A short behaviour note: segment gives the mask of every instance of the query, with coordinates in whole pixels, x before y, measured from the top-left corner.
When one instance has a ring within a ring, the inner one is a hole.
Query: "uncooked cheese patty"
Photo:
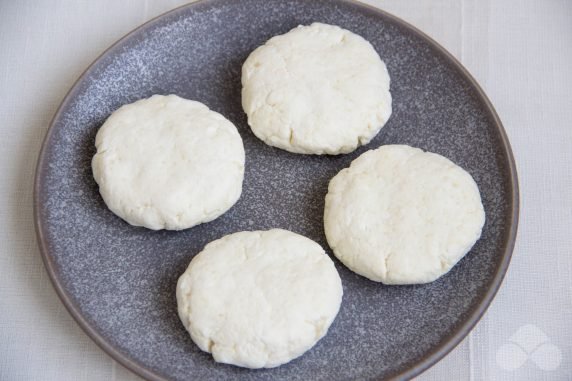
[[[341,281],[331,259],[317,243],[303,236],[281,229],[266,231],[239,232],[224,237],[208,244],[201,253],[195,256],[177,284],[177,299],[179,316],[194,342],[204,351],[211,353],[216,361],[251,368],[269,368],[281,365],[301,355],[326,334],[339,309],[342,297]]]
[[[370,43],[360,36],[336,26],[318,23],[307,26],[300,26],[283,35],[275,36],[251,53],[242,67],[242,106],[248,117],[248,122],[255,135],[268,144],[294,153],[315,154],[337,154],[351,152],[361,145],[367,144],[379,131],[391,115],[390,79],[385,65]]]
[[[449,271],[471,248],[480,236],[485,217],[478,188],[470,174],[443,156],[404,145],[387,145],[363,154],[352,162],[350,167],[339,172],[330,182],[325,202],[324,224],[328,242],[337,257],[350,269],[372,280],[390,284],[411,284],[431,282]]]
[[[117,215],[133,225],[155,229],[180,230],[215,219],[229,209],[239,198],[242,190],[245,156],[242,140],[235,126],[221,115],[208,109],[204,104],[171,95],[167,96],[156,95],[121,107],[110,116],[97,133],[96,140],[97,152],[92,161],[93,174],[105,203]]]

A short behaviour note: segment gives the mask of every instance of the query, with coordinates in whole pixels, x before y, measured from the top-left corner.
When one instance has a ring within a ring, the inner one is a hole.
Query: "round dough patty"
[[[351,270],[372,280],[390,284],[411,284],[431,282],[448,272],[470,249],[479,238],[486,218],[477,185],[469,173],[442,156],[404,145],[387,145],[363,154],[351,163],[350,167],[342,170],[331,180],[325,202],[324,224],[328,242],[337,257]]]
[[[96,140],[97,152],[92,161],[93,174],[105,203],[117,215],[132,225],[145,227],[155,230],[161,229],[180,230],[215,219],[232,207],[239,198],[242,190],[245,156],[242,140],[235,126],[221,115],[208,109],[204,104],[171,95],[167,96],[156,95],[121,107],[110,116],[97,133]]]
[[[367,144],[379,131],[391,115],[390,79],[385,65],[370,43],[360,36],[336,26],[314,23],[309,26],[300,26],[283,35],[275,36],[251,53],[242,67],[242,106],[248,117],[248,122],[255,135],[268,144],[294,153],[313,154],[337,154],[351,152],[361,145]]]
[[[177,286],[178,315],[194,341],[203,351],[211,352],[216,361],[251,368],[269,368],[281,365],[303,354],[324,336],[338,312],[342,297],[341,281],[331,259],[317,243],[303,236],[281,229],[266,231],[238,232],[224,237],[208,244],[201,253],[194,257],[186,271],[179,279]]]

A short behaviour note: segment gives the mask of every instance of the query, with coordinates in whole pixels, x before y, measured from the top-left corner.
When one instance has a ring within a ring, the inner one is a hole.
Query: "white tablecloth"
[[[572,380],[572,0],[369,0],[373,4],[404,18],[437,40],[463,62],[485,89],[503,121],[513,147],[519,172],[522,206],[518,239],[513,259],[503,285],[491,307],[473,332],[449,355],[419,378],[423,380]],[[36,245],[32,214],[32,187],[37,155],[49,122],[66,92],[86,67],[110,44],[141,23],[184,2],[179,0],[160,1],[122,0],[0,1],[0,237],[0,380],[140,380],[112,360],[85,335],[66,311],[50,285]]]

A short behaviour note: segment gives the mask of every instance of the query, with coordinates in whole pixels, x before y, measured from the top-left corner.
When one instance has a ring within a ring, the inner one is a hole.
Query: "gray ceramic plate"
[[[458,62],[426,36],[400,20],[373,8],[347,1],[260,0],[232,1],[206,0],[174,10],[140,27],[105,52],[81,77],[64,100],[48,132],[38,164],[35,194],[37,232],[46,267],[60,297],[80,326],[110,355],[143,377],[154,380],[173,379],[321,380],[413,377],[439,360],[469,332],[491,301],[508,266],[516,231],[518,207],[517,181],[512,155],[500,121],[480,88]],[[429,285],[390,287],[359,277],[335,261],[343,282],[344,296],[341,309],[327,336],[302,357],[278,368],[254,371],[216,363],[191,342],[176,314],[175,283],[193,256],[210,241],[236,231],[280,227],[300,233],[327,247],[322,225],[323,205],[329,179],[367,149],[394,143],[408,144],[442,154],[468,170],[481,188],[487,218],[482,237],[468,255],[447,275]],[[156,93],[178,95],[203,102],[235,123],[245,143],[246,169],[243,196],[229,212],[217,220],[182,232],[154,232],[126,224],[107,209],[100,197],[90,169],[96,131],[109,114],[119,106]],[[240,102],[240,69],[249,52],[274,35],[314,21],[336,24],[359,34],[371,42],[388,65],[394,102],[393,116],[373,142],[349,155],[317,157],[291,154],[265,145],[250,132]]]

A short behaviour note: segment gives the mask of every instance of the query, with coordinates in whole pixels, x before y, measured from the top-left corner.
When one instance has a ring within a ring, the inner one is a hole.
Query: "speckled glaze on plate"
[[[505,133],[489,101],[468,73],[446,51],[407,23],[376,9],[350,1],[258,0],[233,1],[204,0],[169,12],[132,32],[99,57],[71,89],[53,120],[39,158],[35,189],[35,213],[39,244],[49,274],[60,297],[80,326],[110,355],[135,372],[151,380],[223,379],[266,380],[407,379],[427,369],[457,345],[483,314],[500,285],[514,245],[518,216],[518,187],[513,159]],[[240,230],[283,228],[308,236],[326,248],[322,217],[328,180],[366,150],[395,143],[412,145],[444,155],[470,172],[480,187],[487,217],[482,236],[473,249],[449,274],[430,284],[415,286],[385,286],[356,275],[335,260],[343,282],[344,294],[341,309],[327,336],[303,356],[279,368],[255,371],[216,363],[192,342],[176,315],[175,282],[193,257],[210,241]],[[92,176],[90,162],[95,151],[94,138],[99,125],[119,106],[156,93],[178,95],[203,102],[235,123],[245,143],[246,167],[243,196],[230,211],[217,220],[181,232],[153,231],[130,226],[106,209]],[[272,36],[315,21],[339,25],[363,36],[372,43],[387,65],[392,79],[393,115],[374,141],[351,154],[338,156],[309,156],[293,154],[267,146],[252,135],[241,107],[240,66],[251,51]]]

